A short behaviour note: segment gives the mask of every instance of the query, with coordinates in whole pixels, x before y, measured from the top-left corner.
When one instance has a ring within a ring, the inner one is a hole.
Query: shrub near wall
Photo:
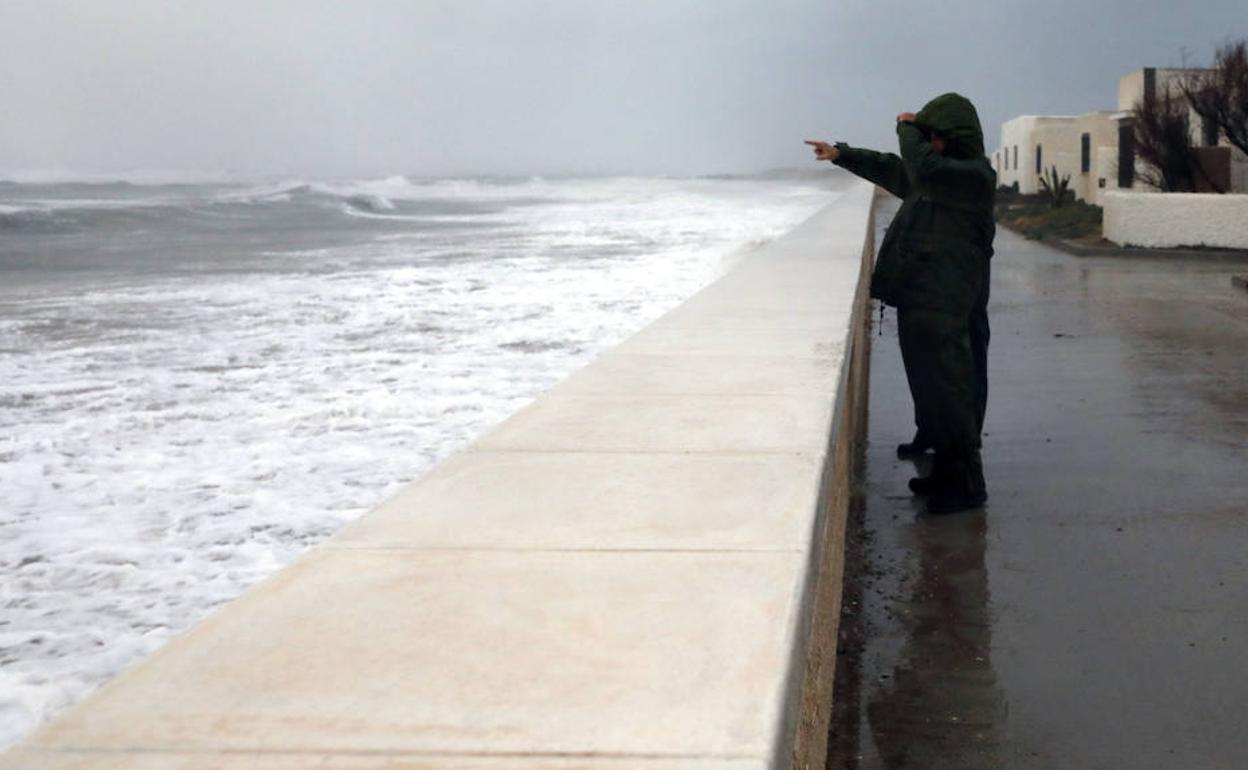
[[[995,215],[998,222],[1033,240],[1074,240],[1096,242],[1101,239],[1102,208],[1080,201],[1068,202],[1060,208],[1054,208],[1039,195],[1021,195],[1006,188],[998,190],[995,209]]]
[[[1248,195],[1240,194],[1227,195],[1188,193],[1146,193],[1106,191],[1102,199],[1104,210],[1104,237],[1118,245],[1163,248],[1199,246],[1235,249],[1248,249]]]

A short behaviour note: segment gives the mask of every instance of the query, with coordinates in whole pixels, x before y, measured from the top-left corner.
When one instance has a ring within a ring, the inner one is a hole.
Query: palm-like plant
[[[1039,180],[1052,209],[1061,208],[1066,201],[1069,192],[1070,175],[1059,176],[1056,165],[1052,165],[1046,174],[1040,175]]]

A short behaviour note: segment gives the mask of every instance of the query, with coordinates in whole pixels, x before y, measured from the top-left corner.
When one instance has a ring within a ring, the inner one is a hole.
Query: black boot
[[[910,442],[899,444],[896,449],[898,457],[909,457],[920,456],[929,450],[933,449],[933,444],[920,434],[916,433],[914,437]]]
[[[941,481],[930,495],[927,506],[927,513],[935,515],[946,515],[978,508],[986,502],[987,494],[979,452],[973,452],[970,456],[951,460],[946,463],[938,463],[942,470]]]
[[[944,494],[947,488],[953,486],[957,490],[957,471],[948,461],[947,453],[937,450],[934,455],[928,476],[922,477],[915,477],[910,479],[908,483],[909,488],[915,495],[924,496],[938,496]]]
[[[926,496],[934,494],[938,492],[940,487],[940,480],[934,473],[925,477],[915,477],[910,479],[908,483],[909,488],[915,495]]]
[[[928,475],[911,478],[908,483],[909,488],[916,496],[932,496],[941,494],[951,481],[949,463],[947,453],[937,450],[934,454]]]

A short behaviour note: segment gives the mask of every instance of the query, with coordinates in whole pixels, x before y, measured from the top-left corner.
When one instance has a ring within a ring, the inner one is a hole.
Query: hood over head
[[[946,140],[945,153],[951,157],[966,159],[973,159],[984,155],[983,135],[976,109],[968,99],[952,91],[930,100],[917,114],[914,122],[921,128],[935,132]]]

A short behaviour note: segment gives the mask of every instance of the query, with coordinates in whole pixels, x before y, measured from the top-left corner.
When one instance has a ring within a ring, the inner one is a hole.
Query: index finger
[[[822,141],[816,140],[804,140],[804,144],[805,143],[812,146],[819,146],[827,143]]]

